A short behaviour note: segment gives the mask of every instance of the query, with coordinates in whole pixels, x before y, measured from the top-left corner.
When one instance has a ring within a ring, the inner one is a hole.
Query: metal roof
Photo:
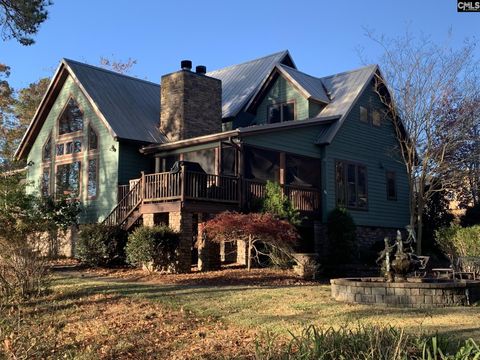
[[[160,111],[160,86],[153,83],[71,60],[66,59],[62,60],[70,69],[108,122],[115,135],[119,138],[144,142],[163,143],[167,141],[165,136],[159,131]]]
[[[378,69],[378,65],[370,65],[359,69],[320,78],[324,85],[330,98],[330,103],[321,111],[320,116],[326,116],[341,115],[340,120],[332,126],[332,130],[328,135],[327,143],[331,142],[343,123],[356,101],[372,79],[375,73]],[[324,143],[324,137],[318,139],[316,143]]]
[[[277,65],[283,63],[295,66],[290,56],[288,51],[285,50],[274,54],[250,61],[209,72],[205,75],[222,80],[222,118],[234,117],[239,113],[268,76],[273,68]]]
[[[321,79],[312,76],[304,73],[288,66],[280,64],[281,65],[277,65],[278,70],[289,78],[297,87],[299,87],[304,91],[308,98],[321,102],[328,104],[330,100],[326,93],[324,86]]]

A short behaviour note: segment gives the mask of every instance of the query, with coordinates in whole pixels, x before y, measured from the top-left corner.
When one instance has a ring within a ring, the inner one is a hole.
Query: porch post
[[[282,191],[282,192],[285,196],[286,192],[285,186],[286,168],[286,156],[284,152],[280,152],[280,165],[279,178],[280,176],[279,183],[281,187]]]

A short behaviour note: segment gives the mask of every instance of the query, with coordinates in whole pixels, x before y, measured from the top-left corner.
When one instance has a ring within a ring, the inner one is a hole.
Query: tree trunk
[[[423,222],[423,214],[424,204],[423,199],[419,198],[418,200],[417,219],[417,238],[416,249],[417,255],[421,255],[422,253]]]
[[[250,235],[248,238],[248,242],[247,259],[247,270],[250,271],[251,269],[251,261],[252,253],[251,255],[252,249],[252,239]]]

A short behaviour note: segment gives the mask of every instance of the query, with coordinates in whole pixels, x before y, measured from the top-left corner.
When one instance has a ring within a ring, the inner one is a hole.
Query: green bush
[[[467,209],[465,213],[461,218],[461,225],[465,227],[476,225],[480,224],[480,204],[475,205],[475,206],[467,208]]]
[[[269,213],[279,217],[281,219],[288,220],[292,225],[296,226],[300,225],[301,221],[299,211],[294,208],[293,205],[287,196],[284,196],[281,186],[277,182],[267,181],[265,189],[265,196],[263,200],[262,208],[262,212]]]
[[[329,242],[330,252],[330,260],[334,263],[344,263],[352,260],[358,257],[357,254],[358,250],[356,244],[356,226],[351,216],[346,209],[340,208],[336,208],[329,212],[327,219],[327,234]]]
[[[117,226],[109,226],[101,224],[91,224],[81,226],[76,251],[76,256],[81,262],[90,266],[107,266],[125,264],[125,247],[127,240],[127,232]]]
[[[455,257],[480,257],[480,225],[468,227],[453,226],[436,231],[435,235],[436,241],[442,251],[446,254]]]
[[[132,265],[139,267],[145,265],[152,269],[169,272],[174,269],[176,262],[176,251],[179,241],[179,234],[166,225],[151,227],[138,227],[133,233],[129,235],[126,248],[127,262]]]
[[[446,337],[427,335],[413,335],[392,327],[360,326],[356,328],[343,327],[339,329],[329,328],[325,330],[311,326],[307,328],[298,336],[293,335],[290,341],[285,344],[274,335],[268,333],[256,341],[256,358],[266,360],[280,359],[291,360],[311,359],[334,360],[340,359],[359,360],[449,360],[467,360],[480,358],[480,349],[473,339],[465,340],[461,346],[450,343]]]

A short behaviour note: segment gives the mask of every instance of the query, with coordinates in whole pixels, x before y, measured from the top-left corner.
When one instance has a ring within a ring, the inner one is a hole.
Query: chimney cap
[[[206,74],[207,70],[206,66],[202,65],[198,65],[197,67],[196,65],[196,73],[199,74],[203,75]]]
[[[189,72],[192,68],[192,61],[190,60],[182,60],[181,63],[181,69],[184,70],[189,70]]]

